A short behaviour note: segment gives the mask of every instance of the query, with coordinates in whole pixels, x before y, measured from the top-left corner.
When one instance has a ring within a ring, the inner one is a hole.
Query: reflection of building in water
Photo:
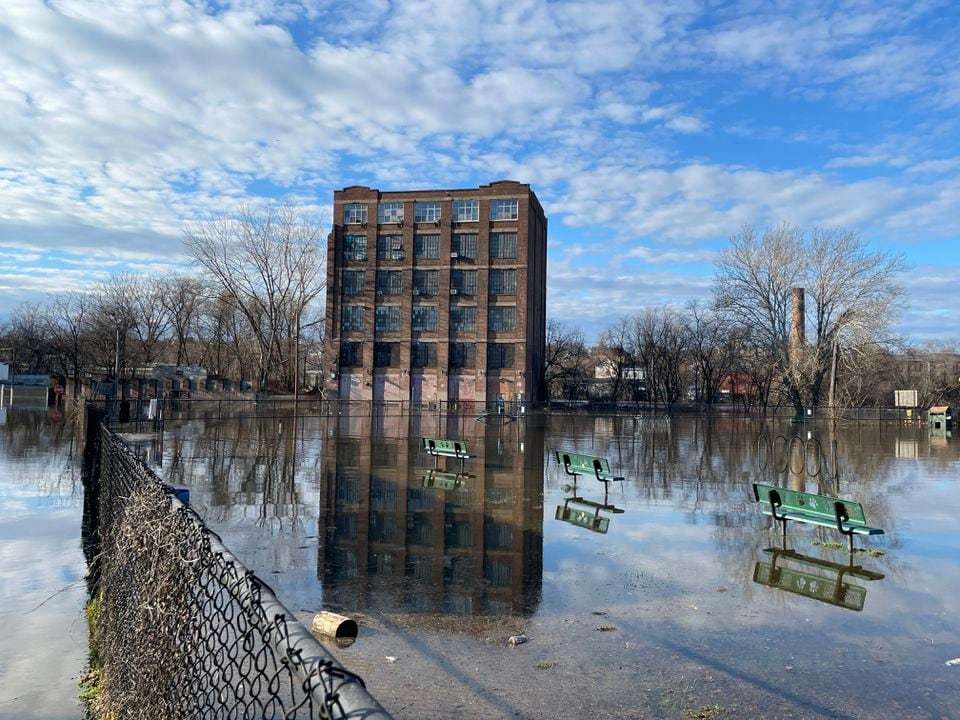
[[[318,575],[323,584],[325,605],[351,610],[472,615],[530,614],[538,603],[542,581],[543,435],[536,431],[525,432],[518,443],[516,432],[504,432],[464,418],[450,418],[436,436],[464,438],[473,457],[467,464],[468,476],[454,489],[444,489],[425,479],[435,462],[420,447],[420,435],[413,431],[400,437],[386,437],[379,418],[344,418],[325,444],[321,490],[324,504],[320,512]],[[450,461],[449,472],[456,472],[456,461]]]

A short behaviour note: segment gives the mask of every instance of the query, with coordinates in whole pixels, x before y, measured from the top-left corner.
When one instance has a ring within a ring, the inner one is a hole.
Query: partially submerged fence
[[[271,589],[236,558],[193,510],[179,501],[170,489],[131,450],[119,436],[100,423],[101,416],[93,408],[88,419],[87,478],[86,531],[92,538],[92,649],[101,666],[100,709],[103,717],[156,719],[177,718],[302,718],[387,720],[390,716],[365,689],[362,679],[344,668],[279,601]]]

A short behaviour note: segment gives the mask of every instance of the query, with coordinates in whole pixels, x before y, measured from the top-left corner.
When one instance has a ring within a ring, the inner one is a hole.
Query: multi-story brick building
[[[541,378],[545,347],[545,314],[547,218],[529,185],[502,180],[475,189],[398,191],[385,192],[366,187],[352,186],[334,193],[334,226],[328,246],[326,323],[328,390],[342,399],[373,401],[484,401],[499,398],[541,400]]]

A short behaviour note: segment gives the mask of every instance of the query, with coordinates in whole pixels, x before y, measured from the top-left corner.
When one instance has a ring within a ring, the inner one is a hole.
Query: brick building
[[[501,180],[475,189],[383,192],[358,185],[334,192],[334,225],[328,246],[326,323],[327,351],[327,390],[343,399],[380,402],[483,401],[504,398],[542,399],[540,380],[545,349],[546,256],[547,219],[530,185]]]

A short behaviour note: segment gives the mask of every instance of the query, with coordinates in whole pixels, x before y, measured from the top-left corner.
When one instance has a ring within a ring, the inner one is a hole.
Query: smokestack
[[[804,288],[798,287],[792,289],[792,312],[790,330],[790,345],[791,353],[802,349],[805,344],[805,293]]]

